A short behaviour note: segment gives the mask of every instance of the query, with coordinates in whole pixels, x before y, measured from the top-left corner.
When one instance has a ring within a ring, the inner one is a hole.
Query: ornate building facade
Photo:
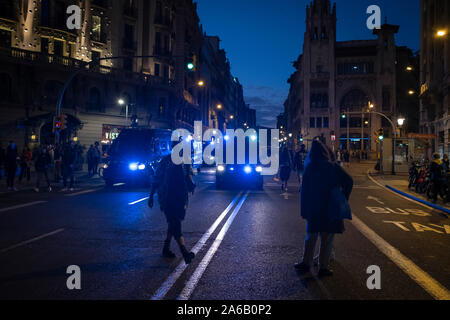
[[[130,125],[130,120],[133,116],[141,125],[157,128],[182,128],[192,129],[195,120],[202,120],[201,97],[204,87],[199,85],[201,78],[200,63],[204,37],[197,13],[196,4],[190,0],[0,0],[0,78],[2,82],[0,100],[0,139],[4,144],[13,139],[20,145],[54,142],[52,119],[56,112],[57,100],[64,85],[71,75],[82,68],[83,63],[103,58],[122,57],[118,59],[103,60],[84,69],[75,77],[67,89],[62,106],[62,112],[68,116],[67,140],[76,136],[81,143],[88,145],[98,140],[108,145],[122,128]],[[81,8],[81,29],[69,30],[66,23],[68,18],[67,7],[75,4]],[[185,67],[188,60],[194,62],[195,66],[191,71]],[[137,56],[151,56],[147,58],[132,58]]]
[[[396,48],[394,36],[400,27],[386,23],[379,29],[374,29],[377,40],[336,41],[336,3],[332,7],[329,0],[314,0],[306,9],[306,31],[304,35],[303,53],[294,64],[296,71],[288,81],[291,87],[288,98],[285,103],[285,110],[282,121],[286,126],[286,132],[290,132],[296,137],[302,136],[305,143],[317,136],[323,135],[329,145],[336,149],[360,149],[362,140],[364,149],[376,151],[376,144],[372,142],[373,131],[385,127],[385,136],[392,136],[393,132],[390,123],[373,114],[361,114],[371,106],[373,110],[391,117],[396,113]],[[337,138],[332,142],[332,136]]]

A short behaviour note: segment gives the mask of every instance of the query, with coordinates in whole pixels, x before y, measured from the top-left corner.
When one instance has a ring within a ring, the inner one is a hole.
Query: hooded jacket
[[[335,233],[342,233],[344,230],[344,225],[342,220],[333,222],[330,222],[328,216],[328,206],[331,190],[335,187],[340,187],[346,198],[349,198],[353,185],[353,179],[338,164],[331,162],[329,152],[326,146],[319,141],[313,141],[310,151],[305,162],[305,168],[302,181],[301,190],[301,216],[308,221],[307,232],[312,233],[322,232]]]

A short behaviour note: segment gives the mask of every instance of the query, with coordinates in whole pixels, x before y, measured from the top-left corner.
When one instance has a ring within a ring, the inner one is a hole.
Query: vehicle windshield
[[[133,156],[144,157],[150,155],[154,150],[154,137],[152,132],[138,131],[134,132],[130,131],[131,132],[125,132],[118,137],[111,146],[110,155],[114,157]]]

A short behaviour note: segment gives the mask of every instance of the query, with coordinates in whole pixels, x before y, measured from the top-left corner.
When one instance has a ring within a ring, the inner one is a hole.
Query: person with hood
[[[319,235],[321,239],[319,261],[319,276],[328,276],[333,274],[329,267],[330,256],[333,246],[334,235],[344,233],[344,223],[342,219],[336,218],[330,215],[329,206],[332,189],[339,188],[348,201],[353,185],[353,179],[337,163],[333,162],[328,150],[326,146],[318,140],[314,140],[309,153],[305,162],[305,167],[301,189],[301,215],[307,222],[307,234],[304,245],[303,261],[294,265],[295,269],[302,273],[308,272],[313,264],[315,245]]]
[[[164,212],[168,226],[167,236],[164,245],[162,255],[166,258],[175,258],[175,254],[170,249],[172,236],[176,241],[187,265],[195,258],[194,252],[190,252],[186,249],[184,239],[182,233],[182,222],[185,218],[188,204],[189,193],[194,193],[195,187],[193,180],[193,170],[191,165],[185,164],[175,165],[172,161],[170,154],[162,159],[156,172],[148,202],[149,207],[153,209],[154,201],[154,195],[157,191],[160,210]]]
[[[19,159],[18,154],[17,148],[14,142],[15,141],[10,141],[9,146],[7,147],[5,159],[5,164],[7,180],[7,185],[8,191],[17,191],[17,190],[14,186],[14,182],[17,170],[17,163]]]
[[[46,147],[40,147],[42,148],[37,148],[34,156],[36,175],[37,176],[36,181],[36,186],[33,190],[38,193],[40,190],[39,191],[40,185],[40,181],[44,178],[45,178],[47,185],[48,191],[51,192],[52,190],[47,170],[50,165],[51,161],[51,157]]]
[[[434,202],[436,202],[438,197],[439,193],[443,199],[445,199],[445,195],[443,190],[445,175],[444,177],[444,169],[442,160],[440,159],[440,155],[436,153],[436,154],[433,155],[433,160],[430,165],[430,169],[431,175],[430,179],[432,184],[431,187],[431,197]]]

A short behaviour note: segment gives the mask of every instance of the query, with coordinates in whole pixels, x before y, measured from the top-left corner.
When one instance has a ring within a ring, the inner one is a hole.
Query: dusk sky
[[[217,35],[222,39],[221,47],[225,49],[231,64],[233,75],[239,78],[244,87],[244,93],[247,103],[257,110],[257,121],[259,125],[272,127],[276,125],[276,116],[283,111],[283,104],[288,94],[289,88],[287,80],[294,71],[292,64],[302,51],[305,28],[305,7],[311,1],[295,0],[197,0],[199,16],[204,29],[208,35]],[[382,13],[382,23],[387,16],[388,23],[400,25],[400,30],[396,37],[397,45],[406,45],[415,51],[420,49],[420,0],[337,0],[337,37],[338,41],[366,39],[375,39],[371,31],[366,28],[366,21],[368,17],[366,13],[367,7],[374,4],[380,6]]]

